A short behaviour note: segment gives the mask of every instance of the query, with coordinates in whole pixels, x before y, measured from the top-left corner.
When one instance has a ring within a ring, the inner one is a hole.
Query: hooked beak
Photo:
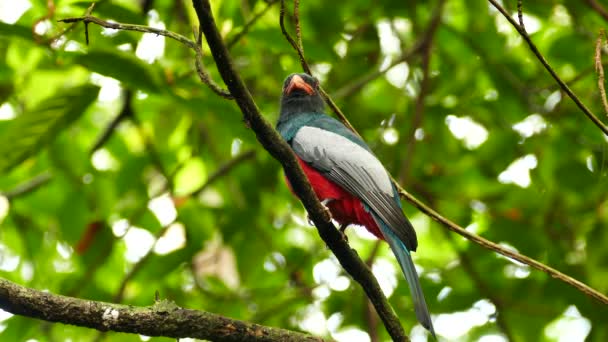
[[[305,92],[309,95],[313,95],[314,93],[314,89],[308,84],[298,75],[294,75],[291,80],[289,84],[285,90],[285,94],[289,95],[291,92],[297,89],[301,90]]]

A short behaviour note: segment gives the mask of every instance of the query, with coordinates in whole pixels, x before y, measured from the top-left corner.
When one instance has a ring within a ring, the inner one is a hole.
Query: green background
[[[146,36],[157,44],[147,46],[160,56],[150,63],[136,56],[136,50],[145,50],[140,32],[115,32],[89,24],[90,45],[86,47],[83,24],[62,35],[67,26],[58,19],[82,15],[90,3],[79,1],[55,1],[54,12],[39,0],[13,24],[0,23],[0,192],[0,276],[30,287],[83,298],[140,305],[152,305],[155,291],[180,305],[271,326],[282,327],[345,341],[347,335],[388,340],[387,332],[371,315],[361,288],[347,278],[286,186],[278,163],[261,148],[234,102],[216,96],[193,72],[194,52],[174,41]],[[312,1],[302,1],[300,13],[304,51],[317,77],[392,174],[417,197],[460,225],[549,265],[604,293],[608,292],[608,140],[563,93],[507,21],[484,1],[447,0],[431,45],[427,88],[418,117],[415,108],[425,74],[422,54],[354,89],[357,80],[400,58],[424,36],[437,5],[436,1]],[[404,210],[417,229],[420,244],[415,260],[440,340],[541,341],[608,341],[607,308],[571,287],[540,272],[515,264],[454,234],[404,203]],[[524,1],[527,28],[540,51],[586,105],[606,122],[593,65],[597,33],[608,23],[584,1]],[[230,49],[236,66],[267,120],[276,121],[282,81],[289,73],[301,71],[297,56],[280,32],[278,3],[274,3]],[[371,259],[373,268],[408,334],[420,341],[426,336],[416,323],[407,285],[387,247],[349,228],[349,241],[363,259]],[[139,1],[99,1],[92,15],[133,24],[163,24],[169,30],[191,37],[196,18],[189,1],[155,0],[147,17]],[[85,341],[99,338],[97,331],[0,314],[0,341]],[[211,1],[221,33],[229,42],[256,13],[266,10],[266,1]],[[177,251],[148,253],[131,278],[130,270],[161,233],[185,238]],[[195,196],[191,194],[231,158],[250,151],[254,153]],[[107,125],[126,108],[129,113],[98,152],[90,151]],[[38,175],[48,180],[34,191],[14,197],[10,192]],[[205,43],[205,66],[217,83],[222,83]],[[140,336],[108,333],[106,340],[139,341]],[[513,125],[524,122],[536,130],[521,134]],[[516,1],[506,1],[505,8],[515,14]],[[292,33],[292,14],[286,19]]]

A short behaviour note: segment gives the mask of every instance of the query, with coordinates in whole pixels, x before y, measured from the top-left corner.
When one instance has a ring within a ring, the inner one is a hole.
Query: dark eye
[[[313,78],[313,86],[315,89],[319,89],[319,82],[317,78]]]

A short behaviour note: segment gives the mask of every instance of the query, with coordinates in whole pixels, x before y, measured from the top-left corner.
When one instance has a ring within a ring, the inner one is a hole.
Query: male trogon
[[[409,254],[417,249],[417,238],[413,227],[403,213],[398,193],[391,181],[389,174],[364,141],[339,121],[325,114],[324,103],[319,91],[319,85],[316,79],[306,74],[292,74],[285,79],[282,92],[280,114],[276,128],[294,151],[318,198],[325,203],[332,215],[333,219],[341,225],[342,229],[351,224],[362,225],[379,238],[387,242],[398,261],[409,285],[417,318],[420,323],[434,335],[434,330],[415,267]]]

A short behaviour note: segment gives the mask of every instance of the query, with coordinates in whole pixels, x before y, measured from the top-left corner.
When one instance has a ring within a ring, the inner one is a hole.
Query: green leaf
[[[27,40],[32,40],[32,29],[21,25],[12,25],[0,22],[0,38],[4,37],[7,38],[19,38]]]
[[[53,140],[59,133],[82,115],[89,106],[96,98],[100,88],[92,85],[87,85],[65,90],[58,94],[41,102],[36,108],[14,119],[10,126],[6,128],[7,133],[0,138],[0,172],[7,171],[38,152],[46,144]]]
[[[155,93],[161,91],[161,85],[159,80],[152,67],[132,54],[126,53],[116,50],[93,50],[85,54],[81,54],[76,57],[75,63],[79,64],[94,72],[117,79],[135,90],[140,90]]]

